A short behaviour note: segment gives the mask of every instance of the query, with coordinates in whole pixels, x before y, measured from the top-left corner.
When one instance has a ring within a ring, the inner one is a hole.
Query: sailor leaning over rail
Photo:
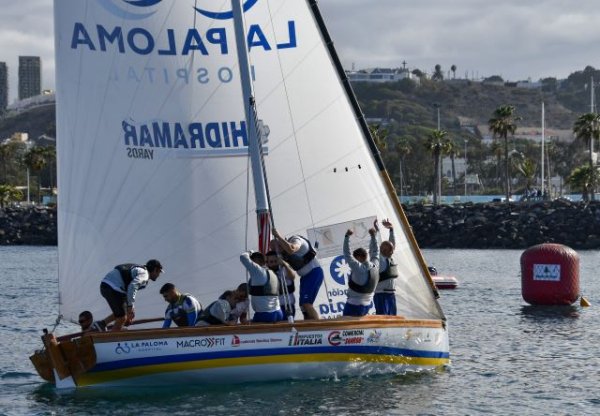
[[[112,331],[120,331],[126,322],[132,322],[135,316],[134,307],[135,298],[138,290],[144,289],[148,284],[150,280],[155,281],[163,271],[161,263],[157,260],[151,259],[144,265],[131,264],[131,263],[118,265],[105,276],[101,283],[100,288],[101,295],[105,298],[112,312],[113,313],[103,320],[106,325],[115,320]]]
[[[249,291],[252,307],[255,312],[252,322],[275,322],[283,320],[283,315],[281,311],[279,300],[279,280],[276,274],[265,267],[265,256],[259,252],[247,252],[240,255],[240,260],[249,273]]]
[[[211,303],[207,308],[202,311],[195,326],[222,325],[233,325],[237,322],[230,319],[232,310],[235,306],[238,300],[236,291],[228,290],[221,295],[218,300]]]
[[[397,266],[393,257],[395,246],[395,238],[393,226],[389,220],[386,219],[382,221],[382,225],[389,230],[389,237],[387,241],[383,241],[380,246],[379,281],[376,287],[373,300],[377,315],[397,315],[395,291],[395,286],[396,278],[399,276]],[[373,225],[378,232],[379,230],[376,219]]]
[[[189,294],[183,294],[171,283],[166,283],[161,287],[160,292],[164,299],[169,304],[165,312],[165,318],[162,328],[170,328],[172,321],[179,327],[194,326],[198,320],[199,317],[202,310],[202,307],[198,300]]]
[[[361,247],[357,249],[351,254],[350,249],[350,236],[354,233],[350,229],[346,232],[343,245],[343,249],[344,257],[351,269],[351,274],[348,280],[348,285],[347,300],[344,309],[343,316],[363,316],[367,314],[371,306],[375,288],[379,279],[379,249],[376,237],[377,231],[373,228],[368,230],[370,235],[369,254],[369,258],[365,249]]]
[[[277,251],[279,247],[283,257],[300,276],[300,288],[299,299],[300,307],[305,319],[319,319],[319,315],[313,305],[324,280],[324,272],[316,256],[317,252],[306,238],[298,235],[293,235],[286,239],[274,228],[272,232],[275,238],[272,248]]]

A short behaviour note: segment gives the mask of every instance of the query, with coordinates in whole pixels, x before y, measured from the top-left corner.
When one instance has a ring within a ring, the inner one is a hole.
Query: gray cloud
[[[597,50],[600,43],[600,9],[596,0],[506,0],[495,2],[488,0],[425,0],[417,1],[381,0],[321,0],[319,3],[343,63],[348,69],[354,62],[358,67],[381,66],[400,66],[404,59],[411,66],[430,72],[438,62],[446,71],[454,63],[458,68],[457,74],[464,77],[465,71],[475,72],[482,76],[497,74],[511,80],[552,76],[564,77],[586,65],[600,66]],[[43,62],[43,88],[54,88],[53,23],[52,0],[0,0],[0,60],[9,63],[11,100],[16,97],[18,55],[41,55]]]

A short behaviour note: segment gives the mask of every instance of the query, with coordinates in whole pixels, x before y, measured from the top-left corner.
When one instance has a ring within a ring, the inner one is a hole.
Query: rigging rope
[[[315,229],[315,224],[311,201],[309,193],[305,174],[300,152],[297,135],[297,131],[291,107],[291,104],[282,62],[280,50],[276,48],[276,52],[282,81],[283,89],[285,94],[289,117],[298,160],[308,208],[312,229]],[[273,34],[276,44],[278,41],[276,31],[274,25],[273,15],[271,9],[271,1],[266,1],[269,14],[269,18],[273,32]],[[325,291],[328,301],[332,301],[329,297],[329,289],[325,278],[323,282],[325,286]]]

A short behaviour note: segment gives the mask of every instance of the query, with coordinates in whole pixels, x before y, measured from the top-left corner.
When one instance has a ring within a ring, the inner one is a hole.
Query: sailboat
[[[98,290],[101,278],[115,264],[158,258],[166,269],[158,282],[137,294],[136,315],[161,317],[166,305],[157,291],[167,280],[207,304],[246,279],[238,255],[265,242],[271,223],[282,233],[304,235],[318,250],[318,258],[327,276],[314,304],[322,319],[262,324],[161,329],[131,327],[127,331],[61,335],[46,331],[43,348],[30,357],[41,377],[59,387],[151,385],[327,378],[436,369],[450,364],[447,322],[427,268],[314,0],[55,0],[59,190],[58,213],[59,243],[59,310],[64,319],[74,321],[83,309],[102,317],[109,312]],[[401,276],[395,282],[398,316],[342,317],[350,269],[341,255],[345,229],[354,229],[353,244],[367,246],[368,230],[376,218],[389,218],[396,230],[395,258]],[[258,212],[259,226],[251,218]]]

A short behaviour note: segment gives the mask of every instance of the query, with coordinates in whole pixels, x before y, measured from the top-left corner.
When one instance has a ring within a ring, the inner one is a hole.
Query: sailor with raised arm
[[[377,315],[397,315],[395,291],[395,279],[399,276],[396,263],[393,257],[395,246],[395,237],[392,223],[388,219],[382,220],[382,225],[389,230],[389,236],[388,240],[381,243],[380,248],[379,281],[375,290],[375,294],[373,299]],[[373,225],[378,232],[379,230],[376,219]]]
[[[279,280],[275,272],[270,270],[265,267],[265,256],[259,252],[245,252],[240,256],[240,260],[249,273],[249,282],[248,286],[252,307],[254,311],[253,322],[275,322],[283,320],[283,315],[280,308],[279,297]]]
[[[305,320],[310,319],[319,319],[319,315],[313,305],[317,296],[324,279],[324,273],[316,256],[317,252],[306,238],[298,235],[293,235],[286,239],[275,229],[273,229],[274,241],[281,250],[282,258],[297,272],[300,277],[300,283],[299,304]]]
[[[350,248],[350,236],[354,233],[350,229],[346,232],[343,245],[343,251],[344,257],[351,269],[348,285],[347,300],[344,309],[343,316],[355,316],[359,317],[367,314],[370,308],[373,299],[374,291],[379,279],[379,248],[377,242],[375,229],[372,228],[368,230],[371,237],[369,247],[369,258],[364,248],[357,248],[351,255]]]
[[[135,298],[138,291],[144,289],[148,284],[150,280],[155,281],[163,271],[161,263],[155,259],[151,259],[145,265],[129,264],[122,264],[117,266],[106,275],[102,281],[100,287],[101,294],[106,300],[112,312],[112,314],[103,321],[107,325],[114,320],[112,331],[120,331],[126,322],[132,322],[135,316],[134,307]]]
[[[183,294],[171,283],[166,283],[161,287],[160,292],[164,299],[169,304],[165,312],[165,319],[163,323],[163,328],[170,328],[172,321],[179,327],[194,326],[196,323],[202,310],[202,307],[198,300],[189,294]]]

